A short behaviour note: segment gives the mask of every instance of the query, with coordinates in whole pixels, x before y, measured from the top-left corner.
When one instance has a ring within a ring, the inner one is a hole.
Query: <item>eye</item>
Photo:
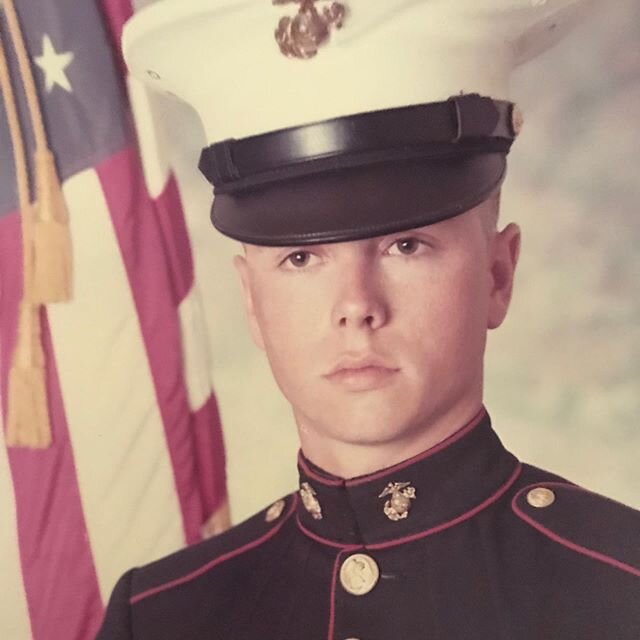
[[[286,256],[281,264],[286,267],[290,266],[296,269],[300,269],[309,266],[311,261],[314,256],[311,252],[303,250],[298,250]]]
[[[412,255],[418,252],[425,244],[415,237],[407,237],[405,238],[400,238],[393,243],[388,250],[389,255]]]

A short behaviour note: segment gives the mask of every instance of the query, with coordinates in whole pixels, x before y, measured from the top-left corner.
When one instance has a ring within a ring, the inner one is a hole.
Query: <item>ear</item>
[[[521,242],[521,235],[519,227],[512,223],[500,232],[497,232],[491,241],[493,245],[490,258],[491,260],[490,267],[491,287],[488,320],[488,329],[494,329],[500,326],[506,317],[512,295],[515,272],[519,257]]]
[[[240,277],[243,293],[243,298],[248,325],[254,342],[258,348],[264,350],[264,340],[255,311],[255,307],[250,279],[249,266],[245,257],[236,254],[233,260],[234,266]]]

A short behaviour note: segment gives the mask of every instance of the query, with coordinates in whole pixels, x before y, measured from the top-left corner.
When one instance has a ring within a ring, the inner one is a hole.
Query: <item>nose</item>
[[[337,293],[332,312],[332,325],[341,328],[352,328],[377,330],[387,323],[389,315],[389,310],[384,291],[384,287],[379,274],[373,265],[367,260],[360,259],[351,261],[341,267],[338,277]]]

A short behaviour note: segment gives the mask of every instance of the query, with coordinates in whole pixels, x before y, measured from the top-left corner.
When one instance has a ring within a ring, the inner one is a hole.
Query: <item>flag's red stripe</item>
[[[103,615],[103,608],[83,513],[75,466],[46,315],[43,324],[43,340],[47,361],[47,381],[54,442],[49,449],[38,451],[10,448],[8,453],[15,493],[21,564],[34,640],[83,640],[94,637]],[[0,219],[0,338],[2,397],[7,399],[8,373],[16,338],[17,310],[22,288],[21,232],[18,215],[14,213]],[[6,418],[6,401],[2,409]]]
[[[192,415],[195,446],[197,480],[206,514],[210,514],[216,511],[227,494],[225,466],[225,453],[218,407],[215,396],[212,394],[202,407]]]
[[[197,484],[199,488],[204,510],[205,518],[219,507],[226,494],[225,454],[219,413],[215,395],[212,393],[202,407],[192,413],[192,423]],[[163,239],[163,246],[168,264],[174,302],[177,308],[189,293],[194,283],[194,271],[190,241],[176,179],[171,175],[161,198],[155,201],[157,213],[156,217]]]
[[[167,261],[171,283],[171,291],[176,308],[188,294],[194,282],[194,272],[190,241],[177,184],[175,178],[171,174],[162,196],[155,201],[158,225],[163,241],[164,254]]]
[[[100,165],[97,170],[111,214],[137,310],[143,338],[149,361],[174,473],[176,488],[182,511],[186,542],[190,543],[200,539],[200,527],[208,515],[199,490],[197,465],[198,445],[188,399],[182,356],[181,331],[177,307],[168,292],[174,290],[174,282],[170,273],[172,261],[167,249],[167,239],[162,231],[159,216],[164,211],[173,211],[175,215],[182,215],[179,201],[175,201],[175,191],[171,186],[154,202],[147,193],[137,153],[132,147],[116,154]],[[218,429],[218,421],[209,428]]]
[[[126,76],[126,64],[122,55],[121,46],[121,40],[122,32],[125,22],[133,15],[133,9],[131,0],[102,0],[101,4],[106,23],[111,36],[113,47],[114,55],[120,67],[122,77]]]
[[[219,415],[215,398],[213,393],[207,402],[191,416],[191,441],[186,444],[178,433],[167,435],[185,522],[186,537],[190,541],[197,539],[199,528],[194,521],[195,513],[189,493],[199,489],[202,504],[199,519],[205,518],[218,507],[221,501],[226,495],[224,452]],[[148,206],[153,207],[167,276],[163,283],[172,297],[176,309],[193,286],[194,274],[190,241],[175,179],[171,176],[163,194]],[[118,56],[120,55],[123,26],[133,13],[131,0],[102,0],[102,7]],[[178,429],[178,423],[170,417],[175,414],[176,408],[171,401],[165,404],[161,399],[161,409],[166,429]],[[191,463],[185,460],[185,449],[189,450],[190,443],[193,456]],[[109,179],[105,172],[100,172],[105,175],[104,186],[109,201],[108,188]],[[181,402],[186,388],[181,379],[179,396]],[[191,464],[197,481],[195,485],[191,483]],[[153,368],[157,391],[161,381]],[[146,192],[142,196],[142,187],[139,181],[140,192],[136,196],[147,200]],[[143,278],[137,281],[144,286]]]
[[[175,179],[171,176],[162,197],[156,200],[156,213],[162,235],[165,240],[164,248],[166,258],[169,262],[169,273],[171,274],[172,292],[176,306],[183,300],[193,285],[194,274],[190,241],[182,208],[178,189]],[[122,55],[121,42],[123,29],[126,22],[133,14],[132,0],[102,0],[101,5],[107,27],[112,39],[114,52],[121,63],[123,78],[128,74]]]

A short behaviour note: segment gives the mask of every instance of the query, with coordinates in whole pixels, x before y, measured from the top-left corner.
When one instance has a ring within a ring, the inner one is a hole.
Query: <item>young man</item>
[[[176,0],[143,12],[129,27],[126,51],[132,69],[197,105],[213,144],[203,152],[200,167],[216,188],[212,216],[216,228],[244,243],[244,255],[236,258],[253,339],[266,352],[277,382],[293,408],[301,442],[299,491],[283,498],[226,534],[124,575],[114,591],[99,639],[360,639],[633,639],[640,637],[640,516],[633,510],[586,491],[553,474],[522,463],[503,447],[482,404],[483,360],[487,330],[500,326],[509,306],[520,241],[518,226],[495,227],[507,153],[522,124],[516,107],[504,99],[507,70],[550,45],[568,27],[583,6],[580,2],[502,3],[352,0],[347,7],[303,1],[278,23],[283,9],[253,2],[194,8]],[[183,72],[206,58],[209,76],[196,80]]]

